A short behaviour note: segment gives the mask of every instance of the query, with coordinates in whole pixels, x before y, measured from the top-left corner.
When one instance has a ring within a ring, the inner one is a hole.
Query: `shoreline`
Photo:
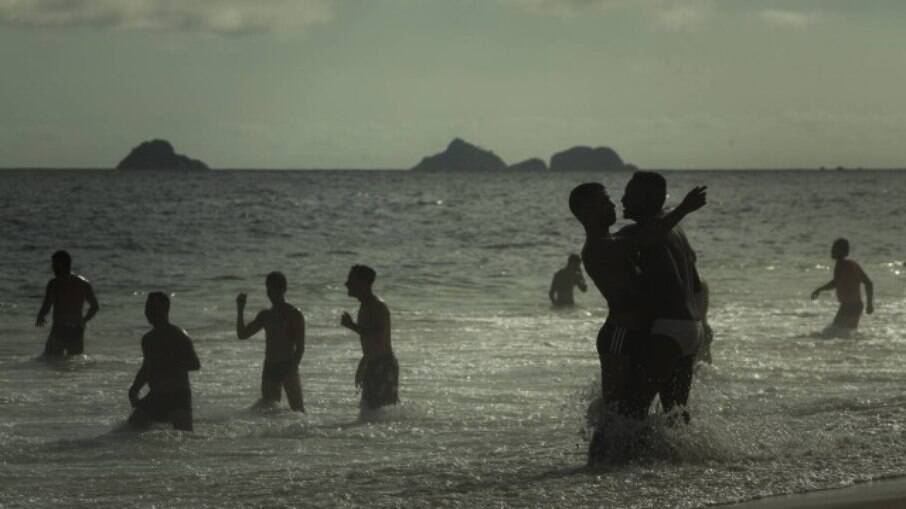
[[[794,494],[772,496],[741,502],[717,505],[712,507],[724,507],[728,509],[817,509],[821,508],[834,509],[897,509],[906,507],[906,476],[894,477],[862,482],[850,486],[826,489]]]

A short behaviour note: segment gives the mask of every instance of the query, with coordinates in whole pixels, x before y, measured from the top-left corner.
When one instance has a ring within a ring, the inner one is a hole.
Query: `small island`
[[[176,153],[171,143],[161,139],[155,139],[144,142],[132,149],[130,153],[116,166],[117,170],[156,170],[179,171],[204,171],[210,169],[204,162]]]
[[[506,170],[507,166],[502,159],[491,151],[480,148],[457,137],[450,143],[445,151],[422,159],[412,170],[419,171],[477,172]]]
[[[601,147],[593,148],[585,146],[577,146],[555,154],[551,157],[550,166],[550,171],[589,171],[612,170],[625,170],[629,168],[615,151],[608,147]]]
[[[507,169],[511,171],[528,172],[543,172],[548,170],[547,164],[541,158],[533,158],[511,165]]]

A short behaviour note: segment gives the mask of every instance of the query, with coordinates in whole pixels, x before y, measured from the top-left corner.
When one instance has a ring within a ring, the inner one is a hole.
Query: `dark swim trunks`
[[[360,362],[358,372],[361,373],[362,401],[368,408],[375,409],[382,406],[395,404],[399,402],[398,393],[399,365],[393,353],[370,358],[363,358]]]
[[[845,329],[857,329],[864,306],[861,302],[856,302],[854,303],[841,303],[833,322],[833,326]]]
[[[289,376],[297,371],[296,364],[291,361],[264,361],[263,376],[266,380],[275,384],[281,384]]]
[[[72,326],[68,325],[54,324],[51,329],[46,342],[44,356],[57,357],[65,355],[78,355],[83,353],[84,349],[84,328],[79,326]]]
[[[191,412],[191,391],[187,389],[182,391],[159,393],[151,392],[137,402],[136,407],[144,412],[152,421],[165,422],[169,422],[172,418],[173,411],[186,411]]]
[[[644,331],[630,329],[620,326],[605,323],[599,332],[597,339],[597,350],[600,358],[604,355],[623,356],[637,359],[644,348],[644,344],[648,337],[648,333]]]

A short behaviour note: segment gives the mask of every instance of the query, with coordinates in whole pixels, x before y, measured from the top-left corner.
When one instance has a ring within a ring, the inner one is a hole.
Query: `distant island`
[[[204,162],[176,153],[171,143],[161,139],[155,139],[144,142],[132,149],[130,153],[116,166],[117,170],[159,170],[182,171],[204,171],[210,169]]]
[[[551,157],[549,167],[543,159],[533,158],[512,165],[508,165],[492,151],[480,147],[456,137],[444,151],[424,158],[411,169],[415,171],[440,172],[497,172],[506,170],[519,172],[570,171],[595,171],[636,170],[635,166],[624,162],[614,150],[608,147],[594,147],[578,146],[556,153]]]
[[[457,137],[450,143],[445,151],[425,158],[411,170],[416,171],[457,171],[462,172],[497,171],[506,169],[507,165],[502,159],[492,152],[467,142]]]

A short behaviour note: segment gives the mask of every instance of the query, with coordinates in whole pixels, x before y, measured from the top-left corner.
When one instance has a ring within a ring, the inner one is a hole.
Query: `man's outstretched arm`
[[[874,310],[873,299],[873,283],[869,277],[860,268],[861,278],[862,282],[865,287],[866,297],[866,314],[872,314]]]
[[[689,191],[680,204],[662,217],[656,218],[644,226],[639,228],[631,235],[617,237],[616,241],[628,252],[634,251],[643,246],[655,243],[663,238],[689,214],[703,207],[706,203],[707,193],[707,186],[698,186]]]
[[[811,300],[817,299],[821,292],[833,289],[836,287],[836,280],[831,280],[830,282],[815,289],[811,295]]]
[[[244,319],[244,311],[247,299],[247,295],[241,292],[237,297],[237,314],[236,329],[237,337],[241,340],[248,339],[261,330],[263,326],[260,313],[252,322],[246,325]]]
[[[50,312],[52,305],[52,301],[51,297],[54,287],[54,280],[51,280],[46,287],[44,298],[36,319],[36,326],[41,327],[45,325],[46,321],[46,315]]]

